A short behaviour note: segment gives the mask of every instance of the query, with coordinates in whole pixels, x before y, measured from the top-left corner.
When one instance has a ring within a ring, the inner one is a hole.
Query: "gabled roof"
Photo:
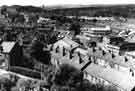
[[[66,37],[62,40],[65,41],[67,44],[72,45],[72,48],[78,47],[80,45],[78,43]]]
[[[70,49],[75,48],[79,46],[80,45],[76,42],[70,39],[66,38],[65,38],[61,40],[60,40],[55,43],[56,46],[63,47]],[[71,47],[72,45],[72,48]]]
[[[13,42],[9,42],[5,41],[4,42],[3,41],[1,45],[3,49],[2,53],[10,53],[14,46],[15,46],[15,42],[11,41]]]

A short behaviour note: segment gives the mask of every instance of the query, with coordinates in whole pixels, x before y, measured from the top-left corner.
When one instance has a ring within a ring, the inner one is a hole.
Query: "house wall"
[[[10,66],[21,66],[23,62],[23,56],[22,47],[17,44],[16,43],[14,47],[9,54],[10,58],[9,60],[10,62]]]
[[[99,77],[95,77],[91,75],[90,76],[87,72],[84,76],[84,79],[88,79],[93,85],[100,84],[104,86],[104,87],[108,86],[112,86],[114,85],[105,80]],[[120,88],[115,86],[117,90],[118,91],[124,91],[124,90]]]
[[[9,68],[10,61],[8,60],[10,60],[10,56],[7,54],[1,54],[1,58],[2,56],[4,61],[2,66],[1,64],[1,67],[0,68],[3,69],[8,70]]]

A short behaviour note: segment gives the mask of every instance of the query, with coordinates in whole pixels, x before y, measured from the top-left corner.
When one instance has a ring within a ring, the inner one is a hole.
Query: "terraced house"
[[[130,91],[134,88],[135,84],[134,67],[134,61],[131,56],[130,54],[134,54],[127,51],[126,51],[124,55],[115,54],[115,53],[108,51],[103,50],[101,47],[97,45],[96,47],[83,48],[75,42],[72,40],[71,40],[64,38],[65,39],[61,40],[54,44],[54,45],[52,53],[52,63],[58,66],[61,64],[66,63],[71,65],[85,72],[84,78],[88,79],[91,82],[96,85],[97,84],[101,84],[105,86],[115,86],[117,89],[117,91]]]

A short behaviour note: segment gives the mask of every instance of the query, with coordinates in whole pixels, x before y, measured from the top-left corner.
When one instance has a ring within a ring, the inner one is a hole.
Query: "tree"
[[[47,35],[48,39],[48,44],[53,44],[57,41],[57,37],[59,33],[55,31],[51,31],[53,32],[50,32],[47,34],[48,36]]]
[[[45,45],[38,40],[33,40],[33,42],[31,44],[30,51],[30,55],[38,61],[39,61],[46,64],[50,64],[51,55],[49,51],[45,51],[43,50],[44,46]]]
[[[87,91],[91,91],[92,89],[92,83],[90,83],[90,81],[86,79],[83,79],[82,84],[80,87],[80,90]]]
[[[19,23],[24,23],[25,21],[24,15],[18,15],[14,18],[14,22]]]
[[[81,84],[81,82],[83,78],[83,73],[77,69],[67,64],[64,64],[60,66],[60,68],[56,73],[54,81],[55,84],[61,86],[65,86],[76,87],[76,88],[80,86]]]
[[[30,82],[24,79],[19,79],[17,82],[16,86],[19,88],[26,87],[26,88],[30,86]]]
[[[6,13],[7,9],[2,7],[1,9],[1,13],[2,15],[6,15]]]
[[[9,79],[5,77],[1,77],[3,78],[0,78],[0,85],[4,87],[3,88],[7,90],[8,91],[10,91],[11,87],[14,86],[14,83]]]
[[[39,86],[40,86],[40,85],[39,81],[33,80],[19,79],[16,84],[16,86],[11,88],[11,91],[21,91],[19,90],[25,91],[36,88]],[[21,90],[24,89],[26,90]]]
[[[39,57],[40,54],[43,50],[44,45],[39,41],[37,40],[33,40],[31,44],[30,50],[31,52],[31,56],[35,58]]]
[[[11,91],[20,91],[19,88],[15,87],[13,87],[12,86]]]
[[[79,23],[77,21],[76,23],[72,23],[69,29],[71,30],[69,31],[74,31],[75,35],[76,35],[80,34],[81,30],[80,29],[81,27]]]
[[[7,31],[9,32],[5,32],[3,36],[5,41],[12,41],[12,37],[11,32]]]

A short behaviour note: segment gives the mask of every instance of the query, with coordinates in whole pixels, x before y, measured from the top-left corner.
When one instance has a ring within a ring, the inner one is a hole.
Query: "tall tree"
[[[46,64],[49,64],[50,63],[51,55],[49,51],[45,51],[43,50],[44,46],[45,45],[38,40],[33,40],[33,41],[30,48],[30,52],[31,56],[37,60]]]
[[[60,66],[60,68],[56,73],[55,79],[54,82],[56,85],[63,86],[78,87],[81,85],[81,81],[83,80],[83,73],[77,69],[67,64],[64,64]]]
[[[79,23],[77,22],[73,22],[75,23],[72,23],[69,29],[71,30],[69,31],[74,31],[75,35],[76,35],[80,34],[81,30],[80,29],[81,27]]]

